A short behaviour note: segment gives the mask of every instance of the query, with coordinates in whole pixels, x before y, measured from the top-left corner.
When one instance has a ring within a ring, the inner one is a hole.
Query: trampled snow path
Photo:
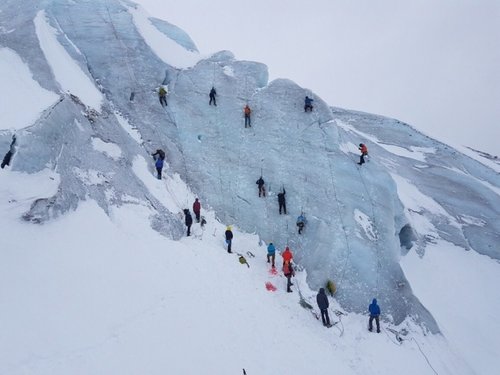
[[[434,373],[414,341],[405,341],[400,347],[383,321],[384,332],[378,335],[366,331],[366,317],[352,314],[343,318],[345,333],[341,338],[336,328],[326,329],[299,305],[297,289],[299,285],[306,299],[314,305],[314,293],[305,286],[305,275],[298,272],[292,294],[285,293],[285,277],[269,275],[269,266],[265,261],[265,246],[259,246],[256,235],[242,233],[235,228],[234,251],[245,254],[250,250],[256,257],[247,257],[250,267],[239,264],[237,256],[226,254],[223,245],[224,226],[216,221],[212,212],[202,211],[208,222],[204,230],[194,223],[195,236],[175,242],[165,238],[150,228],[148,217],[151,212],[145,203],[128,204],[113,209],[109,218],[92,200],[84,203],[73,213],[40,227],[17,220],[34,198],[50,196],[57,188],[57,178],[48,171],[34,175],[13,172],[0,174],[0,209],[10,214],[0,217],[0,228],[10,228],[2,233],[2,251],[0,255],[0,292],[7,302],[0,312],[0,320],[7,323],[0,339],[0,372],[11,374],[87,374],[91,373],[154,374],[239,374],[244,367],[249,375],[281,374],[285,361],[288,374],[325,374],[333,371],[344,374],[384,373],[429,374]],[[441,374],[473,374],[461,360],[450,353],[441,336],[424,336],[415,325],[406,325],[435,369]],[[167,195],[191,196],[184,186],[168,186]],[[268,292],[263,285],[269,280],[279,289],[275,292]],[[143,168],[146,177],[149,169],[145,164],[137,164],[134,169]],[[20,183],[30,189],[18,189]],[[332,309],[339,306],[332,300]],[[149,172],[152,184],[156,180]]]

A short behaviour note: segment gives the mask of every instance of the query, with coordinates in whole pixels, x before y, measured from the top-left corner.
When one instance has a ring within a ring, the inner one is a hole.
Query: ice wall
[[[332,108],[311,92],[288,80],[280,79],[269,83],[267,68],[264,64],[237,60],[229,51],[220,52],[187,69],[176,69],[168,64],[168,53],[160,59],[136,28],[127,2],[74,0],[37,2],[8,0],[0,13],[0,20],[10,32],[0,35],[1,44],[17,52],[29,66],[40,86],[60,95],[61,100],[19,134],[19,149],[11,168],[32,173],[50,167],[62,175],[58,193],[48,200],[35,202],[24,219],[42,222],[76,207],[82,199],[95,199],[103,209],[133,200],[152,208],[151,226],[176,239],[182,234],[182,221],[150,194],[133,170],[132,161],[138,156],[150,158],[148,154],[158,148],[164,148],[171,169],[168,173],[178,172],[200,198],[204,207],[212,206],[221,221],[260,235],[263,243],[274,242],[280,251],[288,244],[294,252],[297,263],[306,269],[310,286],[318,289],[329,279],[336,282],[338,290],[336,297],[346,309],[364,313],[373,296],[379,299],[385,316],[398,323],[410,315],[433,331],[439,331],[432,317],[413,295],[399,264],[401,253],[400,231],[405,226],[415,232],[415,239],[404,241],[405,249],[413,243],[424,256],[426,243],[439,237],[498,259],[499,212],[498,208],[498,175],[476,162],[396,121],[372,115]],[[44,9],[47,21],[58,32],[57,41],[105,97],[101,109],[89,108],[73,93],[62,90],[39,46],[33,22],[40,7]],[[188,51],[195,51],[194,43],[183,33],[154,21],[159,30]],[[368,144],[371,157],[368,163],[359,168],[357,145],[361,142]],[[156,90],[161,83],[169,85],[168,108],[160,107]],[[278,215],[277,192],[286,189],[288,215]],[[308,223],[303,235],[296,234],[295,219],[302,211],[307,215]],[[259,199],[255,182],[262,173],[269,195]],[[244,128],[243,108],[247,102],[252,108],[252,128]],[[313,96],[315,108],[312,113],[303,113],[304,95]],[[235,237],[234,250],[250,250],[264,259],[265,247],[258,244],[252,249],[239,249]],[[217,106],[209,106],[208,92],[213,85],[218,90]],[[11,133],[4,130],[0,135],[0,147],[7,147]],[[102,151],[102,144],[113,144],[114,156]],[[409,199],[417,194],[425,203]],[[407,184],[418,190],[409,194]]]

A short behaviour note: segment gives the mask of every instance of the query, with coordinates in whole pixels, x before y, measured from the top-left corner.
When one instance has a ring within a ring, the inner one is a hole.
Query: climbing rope
[[[112,20],[112,19],[107,2],[104,3],[109,20],[109,22],[103,18],[103,21],[111,26],[113,34],[120,45],[122,49],[125,53],[125,63],[129,77],[130,81],[132,81],[135,87],[139,87],[138,82],[133,71],[130,66],[129,61],[130,59],[129,50],[126,44],[120,38]],[[134,90],[131,90],[131,94],[129,99],[132,101],[134,98],[135,94]]]
[[[370,204],[372,220],[373,220],[374,247],[376,252],[377,270],[377,274],[375,282],[375,287],[373,291],[375,295],[378,291],[379,287],[381,270],[382,266],[381,257],[381,253],[379,241],[378,222],[377,218],[375,214],[375,209],[374,202],[372,198],[365,180],[361,172],[361,168],[357,168],[357,170]],[[339,137],[342,143],[346,143],[342,135],[341,131],[338,131]],[[355,162],[351,156],[349,152],[347,155],[351,161]]]
[[[344,279],[348,261],[352,252],[349,241],[345,223],[343,218],[341,206],[335,182],[335,179],[333,171],[333,167],[331,161],[329,157],[327,157],[330,177],[337,209],[337,216],[339,217],[347,249],[347,253],[345,257],[344,263],[342,267],[342,271],[339,279],[337,285],[341,285]],[[324,129],[320,126],[321,131],[322,130],[324,146],[326,150],[327,145],[326,138],[327,135]]]

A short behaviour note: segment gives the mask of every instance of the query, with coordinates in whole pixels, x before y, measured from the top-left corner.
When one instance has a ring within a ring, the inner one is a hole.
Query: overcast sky
[[[203,54],[224,50],[232,51],[237,59],[259,61],[268,65],[271,79],[280,77],[292,79],[300,85],[310,89],[331,105],[389,116],[411,124],[426,133],[448,143],[467,145],[500,155],[496,145],[500,138],[500,0],[314,0],[308,1],[286,0],[136,0],[153,16],[177,25],[189,34]]]

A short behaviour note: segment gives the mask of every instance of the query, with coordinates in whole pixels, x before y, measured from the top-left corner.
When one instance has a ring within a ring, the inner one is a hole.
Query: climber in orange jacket
[[[368,155],[368,150],[366,145],[362,143],[360,143],[358,148],[361,152],[360,158],[360,162],[356,163],[360,165],[361,165],[365,163],[364,157]]]

